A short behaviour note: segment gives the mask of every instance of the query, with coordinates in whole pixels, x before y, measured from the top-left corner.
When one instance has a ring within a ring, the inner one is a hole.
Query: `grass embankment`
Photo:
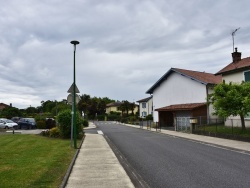
[[[70,147],[70,140],[57,139],[39,136],[40,135],[20,135],[17,134],[13,135],[0,135],[0,188],[11,187],[17,187],[22,188],[29,187],[58,187],[61,183],[66,172],[76,151],[76,150]]]

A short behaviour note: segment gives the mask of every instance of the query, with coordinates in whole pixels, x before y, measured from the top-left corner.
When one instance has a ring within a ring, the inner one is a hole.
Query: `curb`
[[[68,180],[74,165],[77,157],[80,151],[80,149],[82,145],[82,143],[83,143],[86,136],[85,134],[80,144],[79,148],[77,148],[77,150],[68,168],[66,173],[60,186],[58,187],[63,188],[65,188],[67,184],[67,182]]]

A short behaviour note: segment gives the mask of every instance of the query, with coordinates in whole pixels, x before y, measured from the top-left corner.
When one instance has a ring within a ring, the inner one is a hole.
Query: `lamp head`
[[[74,41],[69,42],[74,45],[77,45],[81,42],[77,41],[74,40]]]

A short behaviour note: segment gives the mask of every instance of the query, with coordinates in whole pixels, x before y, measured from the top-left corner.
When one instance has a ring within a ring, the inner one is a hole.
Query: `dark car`
[[[18,128],[21,129],[36,129],[36,122],[34,118],[20,118],[17,123],[18,124]]]
[[[20,119],[20,117],[12,117],[11,120],[17,123]]]

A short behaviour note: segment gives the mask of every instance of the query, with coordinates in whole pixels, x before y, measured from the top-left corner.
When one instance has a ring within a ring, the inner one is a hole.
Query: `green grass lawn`
[[[204,128],[204,126],[199,127],[199,130],[204,130],[209,132],[218,133],[231,134],[240,135],[246,137],[250,137],[250,128],[248,128],[244,131],[243,132],[241,127],[229,127],[222,125],[217,125],[217,128],[216,125],[214,125],[210,126],[212,125],[207,126],[207,124]]]
[[[9,135],[0,135],[0,187],[3,188],[16,187],[20,188],[29,187],[59,187],[67,170],[76,151],[76,150],[70,147],[70,140],[59,139],[44,137],[37,135],[31,135],[11,134]]]

